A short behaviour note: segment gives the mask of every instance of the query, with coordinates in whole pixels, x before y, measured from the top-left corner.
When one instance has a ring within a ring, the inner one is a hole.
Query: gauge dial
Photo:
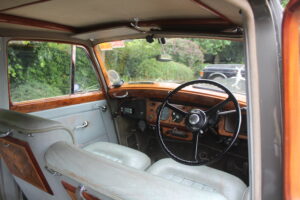
[[[170,114],[170,109],[166,107],[164,107],[162,111],[160,119],[163,121],[168,119]],[[157,112],[158,113],[160,108],[161,107],[158,107]]]
[[[178,123],[182,121],[183,119],[183,115],[180,114],[175,112],[172,112],[172,121]]]

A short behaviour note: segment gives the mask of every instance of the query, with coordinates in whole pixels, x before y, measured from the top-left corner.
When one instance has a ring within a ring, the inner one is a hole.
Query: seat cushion
[[[218,193],[222,195],[227,199],[234,200],[242,200],[243,196],[246,189],[246,185],[238,178],[228,173],[205,166],[190,166],[181,164],[169,158],[167,158],[158,161],[151,166],[147,171],[152,174],[156,175],[174,182],[194,188],[198,190],[204,190],[209,192]]]
[[[187,186],[174,183],[157,176],[151,174],[145,171],[139,170],[123,165],[117,163],[79,148],[74,145],[63,142],[58,142],[49,147],[45,154],[46,167],[63,175],[54,177],[57,181],[61,182],[62,180],[67,182],[74,181],[86,187],[88,194],[91,190],[93,195],[100,199],[127,200],[227,200],[224,196],[219,194],[202,190],[197,190]]]
[[[145,154],[136,150],[117,144],[105,142],[97,142],[84,147],[84,150],[91,152],[97,155],[105,158],[122,164],[137,169],[144,170],[149,167],[149,166],[151,162],[149,157]]]

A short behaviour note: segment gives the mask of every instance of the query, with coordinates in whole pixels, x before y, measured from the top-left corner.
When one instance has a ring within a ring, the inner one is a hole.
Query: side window
[[[74,92],[77,93],[79,92],[82,93],[99,90],[100,88],[99,82],[97,78],[96,74],[93,68],[93,65],[84,48],[76,46],[76,50],[75,75],[74,88]]]
[[[93,65],[85,49],[79,46],[73,46],[69,44],[50,42],[26,41],[10,41],[8,44],[8,68],[10,84],[10,96],[12,102],[18,102],[67,95],[77,93],[85,93],[98,90],[100,89],[100,85],[93,67]],[[76,48],[76,51],[72,52],[72,48]],[[73,82],[74,86],[72,88],[71,86]]]
[[[17,102],[36,99],[58,96],[65,95],[70,93],[70,85],[71,45],[67,44],[48,42],[24,41],[10,41],[8,45],[8,67],[10,83],[10,93],[12,102]]]

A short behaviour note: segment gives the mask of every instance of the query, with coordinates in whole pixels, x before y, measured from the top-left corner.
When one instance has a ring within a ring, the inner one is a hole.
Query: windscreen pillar
[[[0,76],[1,74],[0,83],[0,89],[1,93],[0,98],[0,108],[9,109],[9,101],[8,80],[7,55],[7,38],[0,37]]]

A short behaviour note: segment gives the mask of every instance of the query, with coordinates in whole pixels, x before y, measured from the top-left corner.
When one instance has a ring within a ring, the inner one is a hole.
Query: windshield
[[[222,84],[235,93],[245,94],[245,73],[243,43],[238,41],[234,41],[213,39],[187,38],[148,38],[146,39],[140,39],[126,40],[103,43],[99,44],[103,61],[104,61],[108,72],[108,76],[113,84],[117,85],[120,80],[129,83],[139,83],[150,84],[156,82],[169,82],[181,84],[188,81],[200,79],[208,79],[213,80]],[[197,87],[205,88],[209,87],[205,85]]]

